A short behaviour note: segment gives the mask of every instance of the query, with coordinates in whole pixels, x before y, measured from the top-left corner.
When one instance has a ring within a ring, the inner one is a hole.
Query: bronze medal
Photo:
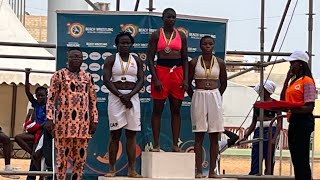
[[[169,54],[171,52],[171,48],[167,46],[164,50],[165,53]]]
[[[166,45],[165,49],[164,50],[165,53],[168,54],[171,52],[171,48],[169,46],[171,43],[175,30],[171,33],[169,41],[166,37],[165,34],[163,27],[162,30],[161,28],[162,32]]]

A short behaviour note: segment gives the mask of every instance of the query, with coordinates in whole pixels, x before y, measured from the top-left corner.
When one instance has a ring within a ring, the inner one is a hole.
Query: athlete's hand
[[[134,106],[133,105],[131,101],[129,101],[124,104],[126,107],[126,108],[130,109]]]
[[[122,103],[124,103],[130,101],[132,96],[131,94],[123,94],[120,96],[119,97]]]
[[[156,79],[154,81],[155,90],[159,92],[163,91],[162,90],[162,85],[160,80]]]
[[[91,135],[95,133],[96,132],[97,124],[98,123],[91,122],[89,128],[89,134],[91,134]]]
[[[188,81],[187,80],[183,80],[183,81],[180,87],[182,88],[180,89],[184,89],[182,90],[187,91],[189,86],[188,83]]]
[[[47,120],[47,121],[44,126],[52,136],[53,137],[54,137],[53,128],[54,125],[53,120]]]
[[[25,74],[28,75],[31,73],[31,68],[25,68]]]

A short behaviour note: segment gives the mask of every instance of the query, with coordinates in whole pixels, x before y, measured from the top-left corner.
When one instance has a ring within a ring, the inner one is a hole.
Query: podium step
[[[141,167],[141,174],[143,177],[150,178],[176,179],[194,179],[195,175],[195,153],[184,153],[162,152],[142,152]]]

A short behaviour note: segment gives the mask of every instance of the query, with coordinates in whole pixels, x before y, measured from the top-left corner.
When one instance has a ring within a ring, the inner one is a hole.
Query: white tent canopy
[[[38,43],[29,33],[21,23],[12,10],[7,0],[3,0],[0,4],[0,15],[1,19],[0,28],[0,41],[3,42],[34,43]],[[32,68],[32,70],[47,71],[53,72],[56,68],[56,64],[54,60],[46,60],[24,59],[0,58],[0,68],[20,69],[23,70],[26,68]],[[15,55],[36,56],[40,56],[53,57],[46,49],[42,48],[21,47],[7,46],[0,46],[0,55]],[[4,82],[8,84],[13,83],[17,84],[24,83],[24,73],[18,72],[0,71],[0,83]],[[39,85],[47,84],[48,86],[51,74],[40,74],[31,74],[30,81],[31,84],[41,84]]]

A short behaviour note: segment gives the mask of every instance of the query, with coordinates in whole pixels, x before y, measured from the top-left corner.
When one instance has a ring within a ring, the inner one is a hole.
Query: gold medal
[[[126,74],[129,68],[130,62],[131,58],[130,60],[131,56],[129,54],[128,60],[125,68],[124,66],[124,62],[121,57],[119,53],[119,57],[121,66],[121,70],[123,75],[127,75]],[[122,77],[121,78],[121,82],[126,82],[126,77],[124,76]]]
[[[162,28],[161,27],[162,32],[166,45],[165,49],[164,50],[165,53],[169,54],[171,52],[171,48],[169,47],[171,43],[174,33],[174,31],[171,33],[169,41],[168,40],[165,35],[164,29]]]

